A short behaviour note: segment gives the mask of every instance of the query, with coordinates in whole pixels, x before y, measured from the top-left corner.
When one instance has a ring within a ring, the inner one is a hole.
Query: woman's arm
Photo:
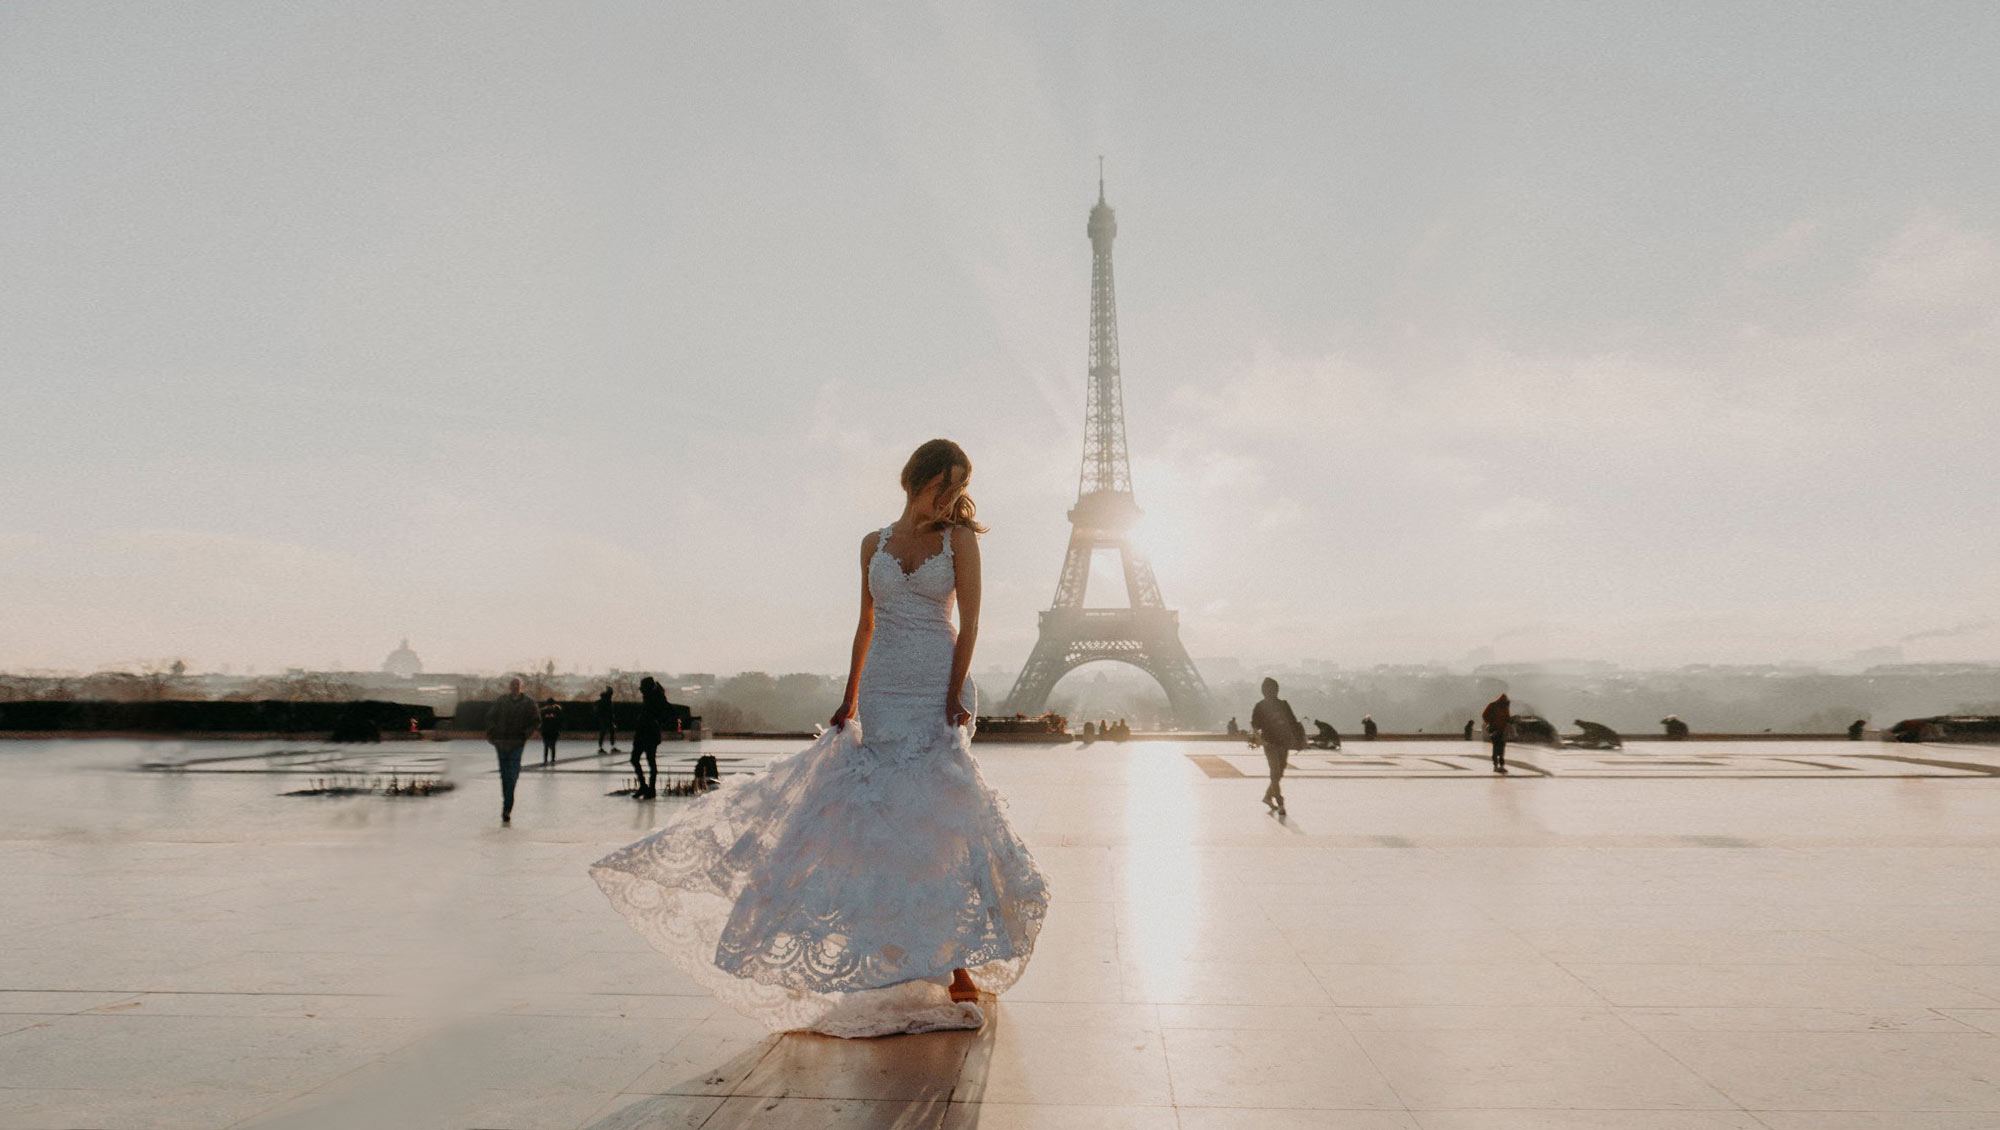
[[[861,596],[859,617],[851,651],[850,669],[842,702],[830,720],[831,727],[839,729],[854,715],[858,698],[858,686],[874,627],[874,607],[868,579],[869,568],[876,548],[879,531],[865,535],[861,547]]]
[[[953,556],[955,560],[956,596],[960,620],[948,688],[947,719],[954,727],[962,725],[972,717],[961,702],[963,686],[968,674],[977,638],[981,595],[981,572],[977,533],[964,527],[954,525],[946,533],[952,540]]]

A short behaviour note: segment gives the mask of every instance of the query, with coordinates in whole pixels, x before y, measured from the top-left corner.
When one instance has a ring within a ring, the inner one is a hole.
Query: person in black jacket
[[[496,752],[502,788],[502,824],[510,824],[524,744],[539,730],[540,718],[537,704],[522,691],[522,680],[517,677],[510,680],[508,693],[491,704],[488,713],[487,737]]]
[[[631,763],[639,784],[634,794],[637,799],[651,799],[656,796],[657,776],[657,751],[670,710],[663,688],[652,676],[645,676],[640,682],[641,702],[638,722],[634,732]],[[642,754],[647,767],[642,770],[641,763]]]
[[[1290,749],[1305,749],[1302,726],[1288,703],[1278,697],[1279,685],[1275,679],[1265,678],[1261,683],[1262,698],[1252,710],[1251,728],[1264,751],[1270,775],[1270,781],[1262,800],[1273,813],[1283,817],[1286,813],[1281,784]]]
[[[552,697],[546,697],[540,707],[540,730],[543,742],[543,764],[552,764],[556,760],[557,744],[561,733],[562,706]]]
[[[615,710],[613,704],[614,693],[612,687],[606,686],[597,701],[596,716],[598,727],[598,753],[606,753],[606,740],[610,742],[609,752],[617,754]]]

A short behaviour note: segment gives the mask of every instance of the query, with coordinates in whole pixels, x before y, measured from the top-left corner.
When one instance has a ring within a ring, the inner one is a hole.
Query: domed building
[[[407,638],[404,638],[399,647],[388,655],[381,667],[382,672],[401,678],[412,679],[422,673],[423,667],[420,659],[409,647]]]

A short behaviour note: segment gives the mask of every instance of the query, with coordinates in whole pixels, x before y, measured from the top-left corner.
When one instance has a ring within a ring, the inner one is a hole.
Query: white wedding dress
[[[657,832],[600,860],[590,871],[615,906],[652,945],[728,1004],[780,1031],[805,1029],[848,1037],[979,1027],[985,1020],[976,1003],[951,1001],[946,987],[955,968],[966,968],[982,992],[1003,992],[1023,973],[1049,902],[1046,880],[1004,816],[1002,800],[983,780],[970,752],[970,726],[954,729],[945,718],[945,702],[956,635],[951,620],[955,571],[948,535],[943,550],[907,573],[887,550],[885,529],[866,571],[875,606],[875,628],[859,687],[858,718],[753,776],[695,800]],[[962,701],[973,712],[977,698],[969,681]]]

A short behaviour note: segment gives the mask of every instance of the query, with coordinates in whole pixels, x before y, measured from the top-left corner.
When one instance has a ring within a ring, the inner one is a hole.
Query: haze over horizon
[[[2000,450],[1976,437],[2000,412],[1999,8],[1981,4],[1619,8],[1506,1],[1441,8],[1070,4],[692,9],[478,5],[13,4],[0,18],[0,359],[11,428],[0,453],[0,668],[88,668],[184,656],[195,668],[373,667],[405,635],[432,670],[596,669],[842,671],[853,626],[857,541],[898,514],[897,469],[917,442],[946,434],[972,453],[988,581],[977,668],[1019,667],[1057,581],[1080,457],[1091,249],[1083,231],[1103,153],[1116,245],[1126,419],[1147,547],[1192,655],[1314,658],[1347,664],[1596,657],[1634,667],[1842,658],[1893,645],[1910,661],[2000,661]]]

